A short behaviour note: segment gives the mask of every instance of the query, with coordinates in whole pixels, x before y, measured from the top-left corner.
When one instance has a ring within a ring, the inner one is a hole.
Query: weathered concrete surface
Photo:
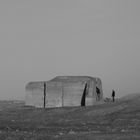
[[[65,83],[67,84],[63,84],[63,105],[66,106],[80,106],[81,104],[81,99],[83,94],[84,86],[82,83]]]
[[[29,90],[27,93],[25,99],[26,105],[39,107],[43,107],[44,99],[44,95],[43,90],[39,89],[35,89],[37,90],[33,90],[29,92]]]
[[[58,107],[62,106],[62,84],[57,82],[53,82],[49,83],[48,81],[47,85],[47,89],[46,100],[46,107]]]

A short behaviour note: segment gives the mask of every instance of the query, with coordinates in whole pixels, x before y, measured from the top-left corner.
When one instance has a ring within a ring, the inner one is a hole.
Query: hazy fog
[[[25,93],[25,84],[31,81],[49,80],[58,75],[86,75],[100,77],[103,83],[104,96],[110,96],[112,89],[115,89],[118,97],[120,97],[126,94],[131,93],[140,92],[140,15],[140,0],[1,0],[0,3],[0,99],[24,99]]]

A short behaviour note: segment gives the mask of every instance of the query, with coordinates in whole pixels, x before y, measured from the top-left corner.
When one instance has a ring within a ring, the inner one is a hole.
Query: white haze
[[[140,92],[140,34],[140,7],[139,9],[140,1],[138,0],[38,0],[1,0],[0,3],[0,99],[24,99],[25,93],[25,86],[28,82],[33,81],[49,80],[58,75],[86,75],[100,77],[102,80],[104,95],[110,97],[112,89],[116,90],[116,95],[120,97],[126,94]]]

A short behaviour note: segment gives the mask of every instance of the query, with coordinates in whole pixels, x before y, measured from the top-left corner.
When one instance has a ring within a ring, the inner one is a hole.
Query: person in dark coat
[[[116,91],[112,90],[112,97],[113,103],[115,100],[115,92]]]
[[[96,88],[97,98],[98,102],[100,99],[100,90],[97,86]]]

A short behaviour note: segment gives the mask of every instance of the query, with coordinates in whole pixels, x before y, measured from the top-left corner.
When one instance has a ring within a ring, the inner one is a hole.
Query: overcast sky
[[[140,0],[1,0],[0,3],[0,99],[24,99],[25,95],[25,85],[31,81],[36,81],[49,80],[59,75],[85,75],[99,77],[101,78],[103,86],[104,96],[110,96],[112,89],[115,89],[118,97],[120,97],[126,94],[140,92],[140,14]]]

